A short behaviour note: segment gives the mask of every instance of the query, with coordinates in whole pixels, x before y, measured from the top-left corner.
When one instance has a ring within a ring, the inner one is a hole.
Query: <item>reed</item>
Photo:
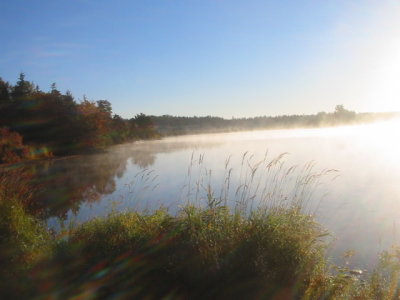
[[[321,194],[324,190],[321,186],[336,180],[339,171],[335,169],[326,169],[319,171],[315,171],[315,165],[312,161],[303,166],[287,165],[286,158],[289,153],[283,153],[275,157],[270,158],[267,151],[261,160],[256,160],[252,154],[245,152],[240,158],[240,162],[234,162],[232,156],[228,156],[224,163],[221,179],[213,178],[213,170],[209,169],[206,164],[204,154],[196,155],[192,153],[188,169],[186,182],[183,187],[181,195],[182,201],[181,205],[191,205],[212,208],[221,206],[228,207],[237,213],[249,213],[255,209],[268,211],[276,209],[296,207],[306,214],[314,214],[319,203],[326,194]]]

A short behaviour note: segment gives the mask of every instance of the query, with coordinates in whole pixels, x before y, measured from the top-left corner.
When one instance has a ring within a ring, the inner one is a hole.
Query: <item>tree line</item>
[[[26,80],[22,72],[14,86],[0,78],[0,162],[14,162],[25,156],[33,155],[37,152],[53,153],[57,155],[63,155],[101,148],[109,145],[141,139],[151,138],[157,136],[152,119],[141,113],[130,119],[125,119],[118,115],[113,113],[111,103],[106,100],[91,101],[85,97],[80,101],[76,101],[70,92],[61,93],[53,82],[50,91],[45,92],[32,82]]]
[[[300,128],[323,127],[355,124],[400,117],[400,113],[357,113],[347,109],[342,105],[337,105],[333,112],[320,112],[316,114],[302,115],[263,116],[248,118],[237,118],[227,119],[211,116],[200,117],[196,116],[192,117],[186,117],[166,115],[160,116],[152,116],[153,121],[157,129],[161,134],[168,135],[173,135],[189,133],[213,132],[249,130],[266,129],[279,129]]]

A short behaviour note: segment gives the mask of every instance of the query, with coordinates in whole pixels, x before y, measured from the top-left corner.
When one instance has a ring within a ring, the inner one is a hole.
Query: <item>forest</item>
[[[51,90],[47,92],[41,90],[37,85],[25,79],[25,74],[21,73],[17,82],[13,85],[0,78],[0,163],[12,163],[27,159],[58,155],[66,155],[96,150],[115,144],[157,137],[155,129],[151,118],[141,113],[130,119],[125,119],[118,115],[113,113],[111,103],[107,100],[101,100],[93,101],[86,98],[78,102],[68,90],[64,95],[58,90],[54,82],[51,86]]]
[[[320,112],[316,114],[265,116],[242,118],[235,118],[227,119],[211,116],[200,117],[196,116],[192,117],[186,117],[166,115],[160,116],[153,116],[151,117],[156,127],[158,132],[164,135],[175,135],[195,133],[216,132],[223,132],[247,130],[275,129],[310,128],[323,127],[327,127],[345,125],[351,125],[395,118],[400,116],[400,113],[395,112],[377,113],[357,113],[347,109],[342,105],[336,105],[334,112]]]

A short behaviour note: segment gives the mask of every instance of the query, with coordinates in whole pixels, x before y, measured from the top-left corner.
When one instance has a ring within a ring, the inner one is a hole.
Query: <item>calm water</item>
[[[340,170],[321,177],[319,185],[312,187],[313,194],[305,194],[307,212],[316,214],[317,220],[333,234],[330,254],[335,262],[343,262],[342,253],[351,249],[357,252],[350,264],[367,269],[374,263],[378,253],[400,241],[400,160],[399,121],[380,123],[360,126],[320,129],[262,131],[174,137],[156,141],[141,142],[110,148],[106,153],[47,161],[32,166],[37,172],[38,183],[41,187],[40,202],[38,209],[51,227],[58,228],[62,222],[81,222],[97,216],[107,215],[111,210],[150,210],[164,205],[173,212],[188,199],[198,204],[205,203],[209,184],[215,198],[229,198],[228,204],[233,206],[240,201],[247,183],[247,198],[257,195],[249,203],[256,206],[259,198],[265,198],[272,193],[284,203],[286,198],[295,195],[292,188],[296,183],[296,179],[307,163],[314,161],[312,172],[316,173],[329,169]],[[281,153],[287,153],[278,163],[268,169],[267,164]],[[277,187],[273,176],[283,176],[286,184]],[[290,166],[297,166],[290,175],[284,176]],[[251,168],[257,169],[251,182]]]

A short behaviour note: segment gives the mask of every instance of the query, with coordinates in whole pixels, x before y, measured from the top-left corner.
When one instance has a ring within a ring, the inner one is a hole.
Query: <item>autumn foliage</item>
[[[84,97],[82,101],[77,102],[70,92],[62,93],[52,84],[50,92],[45,92],[41,90],[31,82],[25,80],[25,76],[22,72],[17,83],[13,85],[0,79],[0,127],[5,127],[9,129],[3,129],[1,141],[1,162],[16,162],[29,156],[27,152],[33,152],[22,145],[22,137],[25,144],[36,149],[39,148],[57,154],[68,154],[101,148],[109,145],[147,138],[153,138],[157,135],[151,118],[143,114],[139,114],[129,120],[112,113],[111,103],[106,100],[91,101]]]
[[[23,143],[23,139],[21,135],[16,132],[12,132],[7,128],[0,128],[0,163],[13,163],[18,162],[21,160],[29,157],[29,150]]]

